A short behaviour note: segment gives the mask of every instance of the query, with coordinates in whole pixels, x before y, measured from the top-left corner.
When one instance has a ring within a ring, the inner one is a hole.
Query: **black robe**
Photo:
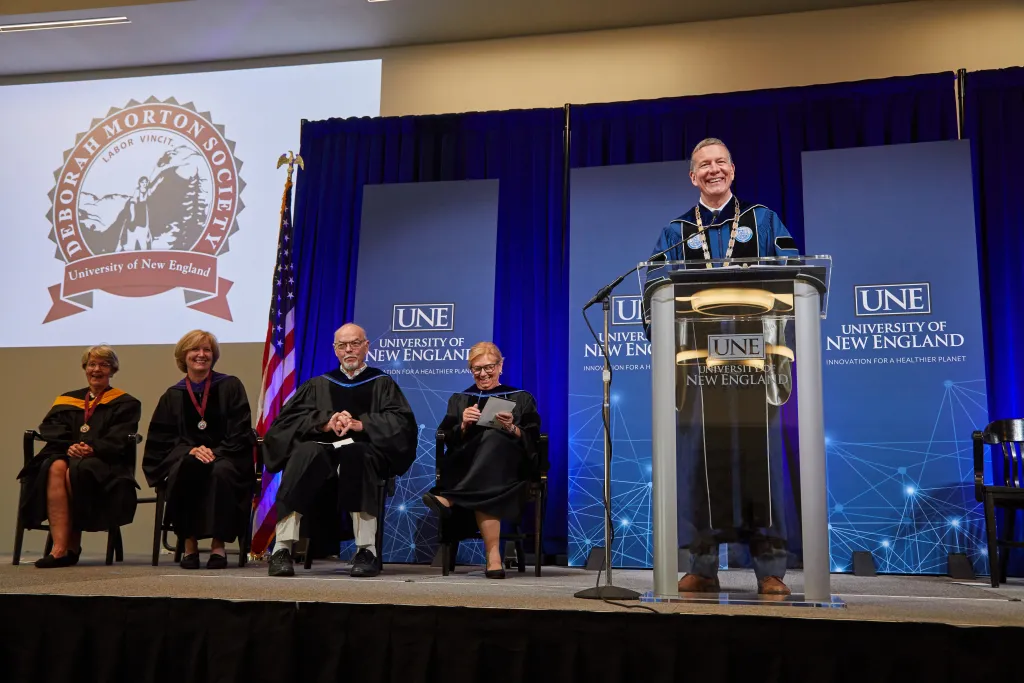
[[[72,528],[76,531],[105,531],[114,526],[124,526],[132,522],[137,504],[134,445],[129,443],[129,435],[137,433],[141,410],[140,401],[118,389],[110,388],[103,395],[89,421],[90,431],[83,433],[85,399],[90,389],[86,388],[65,393],[56,399],[37,430],[47,445],[17,474],[26,489],[21,512],[23,522],[29,527],[37,527],[47,519],[47,488],[50,465],[57,460],[68,461],[72,493],[71,512]],[[95,454],[84,458],[73,458],[67,455],[68,448],[77,441],[91,445]]]
[[[204,418],[208,426],[202,431],[197,426],[201,418],[188,394],[184,379],[164,392],[154,412],[150,424],[142,467],[148,482],[153,487],[166,486],[167,504],[165,518],[182,537],[216,538],[230,543],[245,532],[251,507],[255,478],[250,405],[242,382],[234,376],[213,373]],[[203,463],[190,453],[192,448],[203,445],[211,449],[217,458],[211,463]],[[195,392],[196,400],[202,405],[202,385]]]
[[[395,381],[379,369],[367,367],[351,380],[338,369],[305,382],[274,420],[264,439],[265,466],[269,472],[283,472],[275,501],[279,520],[294,511],[328,522],[326,527],[315,526],[315,537],[351,538],[350,522],[342,512],[364,512],[377,515],[381,503],[378,482],[405,473],[413,463],[417,451],[418,428],[411,408]],[[346,410],[363,423],[363,432],[347,432],[344,437],[322,430],[333,414]],[[329,444],[349,438],[356,442],[336,449]],[[324,485],[335,480],[336,487]]]
[[[534,397],[529,393],[503,384],[482,392],[475,385],[449,398],[445,417],[438,428],[444,432],[445,452],[438,466],[442,477],[432,492],[448,499],[454,506],[455,518],[444,532],[445,536],[465,537],[476,528],[473,515],[459,515],[459,511],[477,511],[508,521],[518,521],[521,516],[530,478],[534,472],[541,422]],[[484,407],[491,395],[514,401],[513,420],[522,433],[517,437],[502,429],[472,425],[464,433],[461,427],[463,411],[470,406]]]

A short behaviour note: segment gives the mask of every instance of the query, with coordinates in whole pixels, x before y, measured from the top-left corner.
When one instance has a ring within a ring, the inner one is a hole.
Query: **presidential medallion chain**
[[[734,248],[739,224],[740,214],[740,207],[737,199],[734,195],[734,218],[731,226],[729,243],[724,257],[725,263],[722,265],[728,265],[727,261],[731,258]],[[696,208],[696,222],[704,257],[706,261],[711,261],[711,255],[707,238],[701,216],[701,207],[699,203]],[[711,268],[714,266],[710,263],[706,263],[706,268]]]

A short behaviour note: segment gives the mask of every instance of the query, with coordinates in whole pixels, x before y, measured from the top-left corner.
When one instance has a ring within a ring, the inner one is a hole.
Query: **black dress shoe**
[[[206,566],[206,569],[215,570],[225,569],[227,566],[227,559],[224,554],[212,553],[208,559]]]
[[[34,566],[38,568],[59,568],[73,566],[77,561],[78,556],[68,551],[65,555],[59,558],[55,558],[51,553],[35,561]]]
[[[379,571],[374,554],[368,548],[363,548],[358,550],[352,561],[352,567],[350,571],[350,576],[355,577],[373,577],[378,575]]]
[[[180,561],[180,568],[188,570],[196,570],[200,568],[200,559],[198,553],[193,553],[191,554],[185,554]]]
[[[435,512],[442,519],[446,519],[451,516],[452,512],[450,508],[441,503],[436,496],[428,492],[422,495],[422,499],[425,505]]]
[[[82,553],[81,546],[76,552],[68,551],[68,555],[72,557],[70,564],[70,566],[74,566],[78,564],[80,558]]]
[[[268,570],[268,575],[272,577],[291,577],[295,575],[293,562],[290,551],[287,549],[283,548],[274,552],[270,560]]]
[[[501,568],[493,570],[485,569],[485,578],[490,579],[506,579],[506,574],[504,568]]]

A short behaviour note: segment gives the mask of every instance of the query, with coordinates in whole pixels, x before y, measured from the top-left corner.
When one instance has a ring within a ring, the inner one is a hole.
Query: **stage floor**
[[[297,565],[295,578],[269,578],[264,562],[253,562],[243,569],[183,571],[165,554],[160,567],[151,567],[146,556],[127,557],[126,562],[107,568],[100,557],[85,557],[77,567],[47,571],[34,568],[28,556],[19,567],[10,565],[9,555],[0,569],[0,594],[203,598],[248,601],[322,602],[519,609],[623,612],[627,609],[601,601],[572,598],[575,591],[595,585],[596,572],[560,567],[544,567],[540,578],[511,571],[505,581],[486,580],[480,567],[459,567],[453,575],[442,577],[439,569],[421,565],[388,564],[380,577],[359,579],[348,577],[348,563],[328,560],[316,561],[308,572]],[[832,591],[848,604],[845,609],[780,606],[773,604],[750,606],[683,603],[643,603],[658,613],[748,615],[843,620],[933,622],[964,626],[1001,625],[1024,626],[1024,579],[1014,579],[994,590],[983,576],[975,581],[956,581],[947,577],[898,576],[859,577],[838,573],[832,576]],[[752,592],[755,580],[751,571],[733,570],[720,573],[722,588],[732,594]],[[650,570],[615,570],[615,584],[643,592],[651,589],[653,576]],[[787,582],[795,592],[802,592],[802,573],[788,573]],[[648,613],[643,608],[633,608],[629,612]]]

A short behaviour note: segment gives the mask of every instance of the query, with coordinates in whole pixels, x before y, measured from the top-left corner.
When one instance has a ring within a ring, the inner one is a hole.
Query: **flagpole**
[[[287,163],[287,175],[282,195],[279,226],[286,218],[285,213],[289,205],[289,200],[293,186],[293,175],[296,164],[304,171],[304,162],[301,156],[294,154],[290,149],[286,154],[282,154],[278,160],[275,168],[279,169]],[[265,407],[264,402],[268,385],[268,352],[271,347],[269,343],[271,335],[268,335],[263,361],[262,375],[257,418],[257,430],[260,437],[265,436],[265,427],[263,433],[259,433],[259,425],[263,418]],[[275,305],[271,301],[271,313]]]
[[[275,315],[280,316],[280,306],[277,302],[280,287],[275,287],[270,304],[268,329],[263,356],[261,381],[256,426],[257,436],[262,438],[288,396],[282,396],[288,371],[284,364],[287,353],[281,355],[275,345]],[[274,537],[272,508],[276,496],[275,475],[270,475],[264,469],[257,473],[259,480],[259,497],[254,497],[251,515],[251,530],[250,559],[262,560]],[[290,235],[285,233],[291,231],[291,199],[295,166],[304,170],[304,162],[301,156],[289,150],[278,159],[276,168],[287,165],[287,172],[281,201],[277,263],[272,277],[279,286],[286,274],[282,272],[282,263],[290,248]],[[254,458],[254,464],[262,462],[263,458]],[[271,396],[271,405],[267,404],[268,395]]]

